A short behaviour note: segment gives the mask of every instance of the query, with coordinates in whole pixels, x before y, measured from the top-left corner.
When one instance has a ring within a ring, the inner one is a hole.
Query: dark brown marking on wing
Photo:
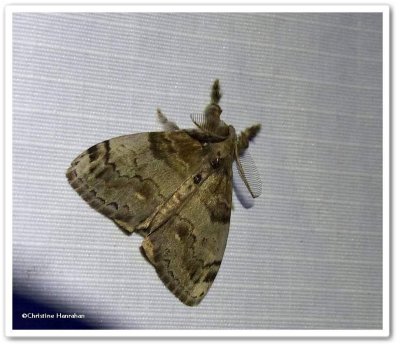
[[[178,235],[180,239],[186,238],[189,234],[190,231],[188,226],[181,224],[176,227],[176,232]]]
[[[107,140],[103,142],[105,150],[105,152],[104,156],[106,164],[109,164],[110,154],[110,145],[109,140]]]
[[[210,263],[205,263],[207,264],[202,265],[202,273],[203,273],[208,270],[207,274],[202,281],[200,277],[193,281],[195,285],[201,281],[209,283],[213,282],[218,272],[221,262],[220,260],[217,260]]]
[[[119,210],[117,209],[119,208],[117,203],[116,202],[112,202],[107,205],[108,206],[113,209],[115,210]]]
[[[200,173],[198,174],[193,177],[193,181],[195,184],[199,184],[200,183],[202,179],[202,175]]]
[[[218,260],[214,261],[210,263],[206,263],[204,266],[204,268],[209,268],[213,266],[218,266],[218,268],[221,264],[221,260]]]
[[[170,133],[165,132],[152,132],[148,134],[149,147],[151,152],[155,159],[161,160],[182,177],[187,178],[189,168],[195,168],[200,165],[199,158],[203,156],[203,148],[201,143],[191,137],[186,132],[180,131]]]
[[[209,283],[214,281],[214,280],[217,275],[218,271],[210,270],[204,279],[204,283],[205,282]]]
[[[89,156],[89,161],[92,162],[98,159],[99,157],[98,145],[94,145],[88,149],[87,152]]]
[[[220,167],[221,161],[219,157],[214,158],[211,162],[211,165],[213,169],[216,169]]]
[[[201,260],[191,259],[190,263],[189,264],[188,269],[190,280],[194,283],[198,283],[200,280],[203,273],[202,265],[203,265]]]
[[[226,224],[230,222],[231,208],[226,201],[219,201],[214,203],[213,202],[212,206],[209,206],[210,218],[212,222],[214,222]]]
[[[107,166],[103,168],[100,171],[95,174],[95,178],[97,179],[101,179],[105,181],[109,180],[112,176],[113,174],[113,170],[112,166]]]
[[[165,160],[167,157],[168,153],[173,153],[174,148],[173,150],[172,142],[165,134],[161,133],[153,132],[148,133],[148,137],[150,145],[150,149],[152,153],[155,158],[161,160]]]
[[[77,177],[77,174],[75,169],[71,168],[67,170],[66,176],[68,180],[72,184]]]
[[[232,175],[231,167],[232,163],[225,158],[219,160],[218,169],[217,167],[215,174],[215,179],[209,187],[209,194],[201,197],[201,199],[208,211],[212,222],[226,224],[230,222],[231,208],[231,201],[232,189],[231,185]]]

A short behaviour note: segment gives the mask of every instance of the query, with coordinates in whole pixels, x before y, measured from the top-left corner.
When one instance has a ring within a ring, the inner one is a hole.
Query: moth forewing
[[[226,143],[214,143],[209,145],[219,156],[207,156],[210,160],[204,169],[205,175],[201,177],[201,182],[195,179],[193,183],[198,187],[196,193],[191,195],[186,202],[182,204],[178,213],[174,214],[163,224],[145,238],[142,244],[143,253],[154,266],[160,278],[171,291],[184,303],[191,306],[196,305],[204,298],[212,284],[219,270],[226,244],[229,227],[232,199],[232,164],[233,158]]]
[[[176,124],[170,121],[158,110],[158,118],[168,131],[127,135],[107,140],[91,147],[76,158],[67,171],[68,181],[78,194],[94,208],[115,222],[120,228],[129,233],[136,232],[143,236],[142,253],[154,266],[161,280],[182,302],[190,306],[198,304],[208,292],[218,272],[224,252],[228,234],[232,203],[232,163],[248,145],[248,141],[254,137],[259,130],[259,126],[251,127],[237,137],[233,127],[220,120],[222,111],[218,104],[221,97],[218,79],[213,84],[211,95],[211,103],[207,106],[203,118],[196,119],[198,129],[180,130]]]

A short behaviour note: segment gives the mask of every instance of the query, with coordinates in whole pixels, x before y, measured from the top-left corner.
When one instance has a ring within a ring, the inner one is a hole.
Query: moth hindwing
[[[134,134],[110,139],[89,148],[73,161],[66,174],[69,182],[79,195],[95,209],[111,219],[126,233],[138,233],[144,237],[141,248],[142,253],[153,266],[164,284],[184,303],[191,306],[199,303],[207,293],[217,274],[221,263],[228,235],[232,201],[232,163],[237,159],[237,154],[245,151],[250,141],[260,130],[260,125],[255,125],[247,129],[237,136],[233,127],[228,125],[220,119],[222,111],[218,104],[221,97],[218,79],[212,87],[210,104],[206,108],[202,118],[196,122],[197,129],[180,130],[175,123],[171,122],[158,110],[159,119],[169,131]]]

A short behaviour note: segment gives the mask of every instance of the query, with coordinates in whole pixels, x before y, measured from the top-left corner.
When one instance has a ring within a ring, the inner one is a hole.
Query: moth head
[[[211,104],[210,104],[206,107],[204,112],[205,116],[206,117],[211,119],[220,120],[220,115],[222,114],[222,110],[220,106],[217,104],[213,103]]]
[[[191,118],[194,124],[202,131],[206,133],[214,136],[223,140],[230,136],[229,126],[222,120],[220,118],[222,111],[221,107],[217,104],[211,104],[206,107],[205,112],[201,113],[197,113],[191,114]]]

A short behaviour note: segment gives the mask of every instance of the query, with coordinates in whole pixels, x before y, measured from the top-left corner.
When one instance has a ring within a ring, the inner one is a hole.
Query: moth
[[[214,80],[211,91],[211,100],[204,113],[192,115],[192,120],[197,127],[193,129],[180,129],[158,109],[158,116],[166,131],[133,134],[110,139],[92,146],[73,160],[65,175],[75,191],[92,207],[115,222],[118,227],[128,234],[135,232],[145,237],[139,250],[154,267],[158,275],[168,289],[185,304],[190,306],[197,305],[207,293],[219,270],[227,241],[232,205],[232,163],[236,161],[239,173],[254,198],[261,193],[261,184],[249,180],[240,160],[251,141],[261,129],[261,124],[253,125],[237,135],[233,126],[227,124],[220,118],[222,110],[219,104],[221,97],[219,80]]]

